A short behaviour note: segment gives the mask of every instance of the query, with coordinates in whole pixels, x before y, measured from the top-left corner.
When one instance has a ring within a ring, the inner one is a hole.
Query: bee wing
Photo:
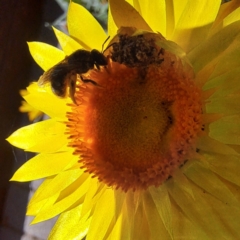
[[[52,82],[50,81],[51,77],[51,71],[50,73],[51,69],[49,69],[49,70],[43,73],[43,75],[41,75],[38,81],[38,85],[41,87],[42,87],[46,84]]]
[[[57,95],[63,97],[66,95],[67,79],[69,74],[71,75],[74,68],[74,67],[68,64],[67,61],[62,61],[54,66],[48,70],[42,75],[38,81],[38,85],[41,86],[45,86],[46,84],[50,84],[53,92]]]

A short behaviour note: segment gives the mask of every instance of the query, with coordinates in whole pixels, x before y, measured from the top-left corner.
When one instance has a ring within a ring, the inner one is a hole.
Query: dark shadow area
[[[20,127],[29,124],[27,115],[20,113],[18,110],[22,100],[18,90],[26,88],[31,81],[37,80],[42,73],[42,70],[34,62],[28,50],[27,41],[42,41],[56,46],[57,41],[51,28],[45,26],[54,21],[63,12],[54,0],[39,0],[35,1],[29,0],[23,0],[19,1],[13,0],[0,0],[0,44],[1,48],[0,53],[0,239],[9,240],[17,240],[21,238],[27,203],[29,190],[29,183],[22,183],[8,182],[17,168],[34,155],[13,147],[5,140],[9,135]]]

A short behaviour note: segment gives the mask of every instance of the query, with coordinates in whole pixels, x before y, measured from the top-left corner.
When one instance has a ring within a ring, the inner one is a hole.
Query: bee
[[[50,82],[52,90],[54,94],[60,97],[66,97],[67,93],[67,89],[69,86],[69,95],[74,103],[76,103],[74,96],[76,87],[77,75],[80,75],[81,80],[86,83],[90,83],[96,85],[98,84],[90,79],[84,79],[82,75],[83,74],[96,67],[99,71],[100,66],[107,66],[107,59],[102,53],[95,49],[91,51],[80,49],[70,55],[65,57],[65,59],[54,66],[45,72],[39,79],[38,84],[41,86]]]

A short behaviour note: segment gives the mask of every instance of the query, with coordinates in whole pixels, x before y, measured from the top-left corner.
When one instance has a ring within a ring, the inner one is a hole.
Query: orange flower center
[[[79,155],[79,160],[81,167],[105,184],[116,188],[120,188],[124,191],[140,189],[145,189],[151,185],[158,186],[171,177],[175,169],[180,167],[187,159],[192,152],[196,151],[194,141],[202,126],[201,118],[202,114],[200,96],[200,91],[194,84],[191,71],[183,65],[182,61],[176,57],[166,57],[161,64],[150,64],[146,67],[129,67],[110,60],[107,67],[100,70],[93,70],[88,77],[98,84],[79,82],[76,98],[78,105],[72,105],[72,112],[68,114],[68,132],[71,140],[70,144],[75,150],[75,154]]]

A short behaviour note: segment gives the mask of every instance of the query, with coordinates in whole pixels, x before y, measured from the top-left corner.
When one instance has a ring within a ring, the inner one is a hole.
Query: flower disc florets
[[[140,189],[145,189],[152,185],[158,186],[174,174],[174,170],[182,165],[195,150],[195,139],[201,130],[202,124],[201,115],[202,115],[200,91],[194,84],[193,74],[192,70],[184,60],[161,45],[166,46],[166,40],[158,34],[148,33],[141,33],[129,34],[125,29],[113,39],[105,53],[109,59],[107,67],[100,70],[92,70],[86,76],[97,84],[78,82],[78,89],[75,96],[78,105],[72,105],[72,112],[68,114],[68,133],[71,139],[70,145],[75,149],[75,154],[79,154],[79,161],[84,169],[109,186],[120,188],[125,191]]]

